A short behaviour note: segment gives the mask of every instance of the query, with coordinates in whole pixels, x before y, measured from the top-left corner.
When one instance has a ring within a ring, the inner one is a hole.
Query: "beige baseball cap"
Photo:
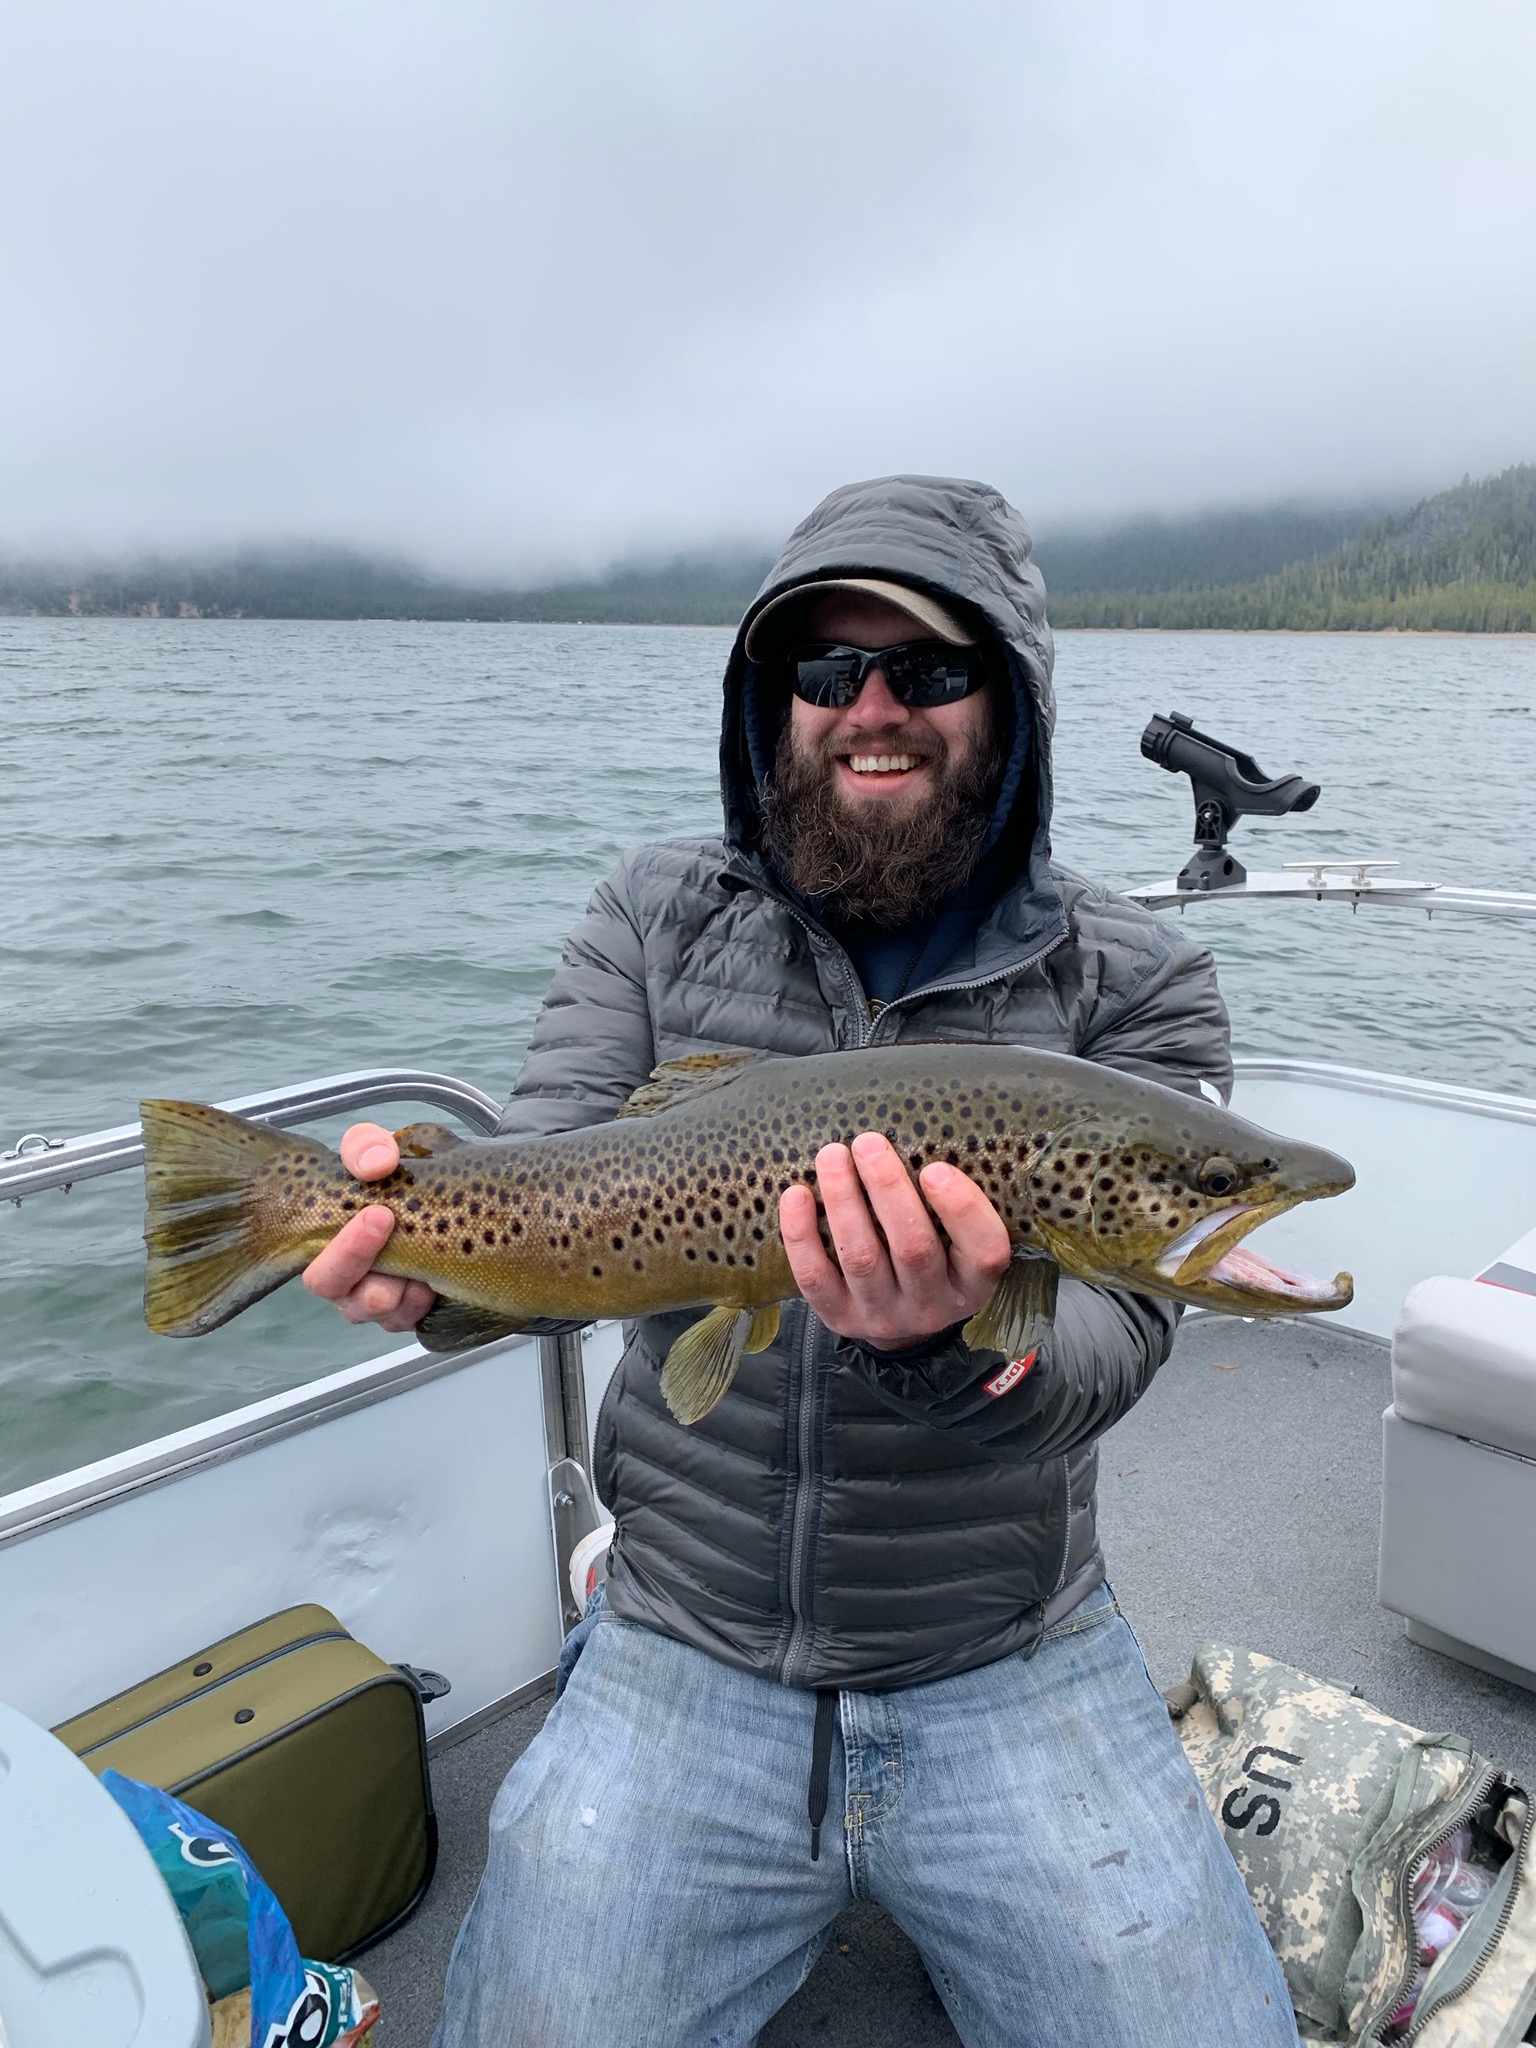
[[[861,577],[835,577],[799,584],[770,601],[753,621],[744,641],[744,652],[750,660],[768,660],[792,644],[795,625],[805,609],[826,595],[841,591],[873,596],[904,611],[930,636],[956,646],[977,645],[977,636],[951,608],[926,593],[894,581]]]

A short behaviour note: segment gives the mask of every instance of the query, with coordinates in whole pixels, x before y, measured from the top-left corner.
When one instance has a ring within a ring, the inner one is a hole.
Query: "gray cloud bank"
[[[1535,8],[1531,0],[1297,0],[1264,10],[1200,0],[688,0],[527,5],[518,0],[45,0],[12,10],[0,91],[0,538],[27,547],[195,546],[287,533],[409,550],[444,567],[525,577],[595,568],[613,558],[772,538],[837,480],[901,468],[984,475],[1048,527],[1139,509],[1342,494],[1402,497],[1528,457],[1536,447]]]

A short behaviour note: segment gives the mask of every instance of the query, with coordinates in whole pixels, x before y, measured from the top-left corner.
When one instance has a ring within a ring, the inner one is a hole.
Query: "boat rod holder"
[[[1322,789],[1298,775],[1269,779],[1249,755],[1197,730],[1189,716],[1172,713],[1153,716],[1141,736],[1141,754],[1170,772],[1187,774],[1192,781],[1195,809],[1194,839],[1197,851],[1177,877],[1179,891],[1205,891],[1242,885],[1248,871],[1226,850],[1227,837],[1244,815],[1277,816],[1312,808]]]

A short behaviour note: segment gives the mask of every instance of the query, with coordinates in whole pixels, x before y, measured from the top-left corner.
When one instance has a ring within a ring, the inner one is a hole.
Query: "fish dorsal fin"
[[[746,1068],[768,1057],[759,1051],[732,1051],[695,1054],[657,1065],[647,1082],[635,1091],[617,1114],[621,1117],[640,1117],[655,1114],[734,1081]]]
[[[429,1157],[462,1144],[465,1140],[447,1127],[435,1122],[426,1121],[412,1124],[393,1133],[402,1157],[411,1158]]]
[[[964,1340],[974,1350],[997,1350],[1010,1360],[1026,1357],[1049,1335],[1054,1317],[1060,1270],[1052,1259],[1016,1253],[988,1304],[964,1326]]]

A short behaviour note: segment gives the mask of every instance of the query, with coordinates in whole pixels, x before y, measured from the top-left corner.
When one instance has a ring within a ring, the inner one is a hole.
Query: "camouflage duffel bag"
[[[1205,1644],[1196,1653],[1189,1683],[1168,1694],[1170,1713],[1286,1976],[1304,2043],[1414,2044],[1414,2048],[1516,2048],[1536,2014],[1536,1879],[1527,1860],[1531,1820],[1527,1796],[1458,1736],[1422,1733],[1372,1708],[1363,1699],[1257,1653]]]

